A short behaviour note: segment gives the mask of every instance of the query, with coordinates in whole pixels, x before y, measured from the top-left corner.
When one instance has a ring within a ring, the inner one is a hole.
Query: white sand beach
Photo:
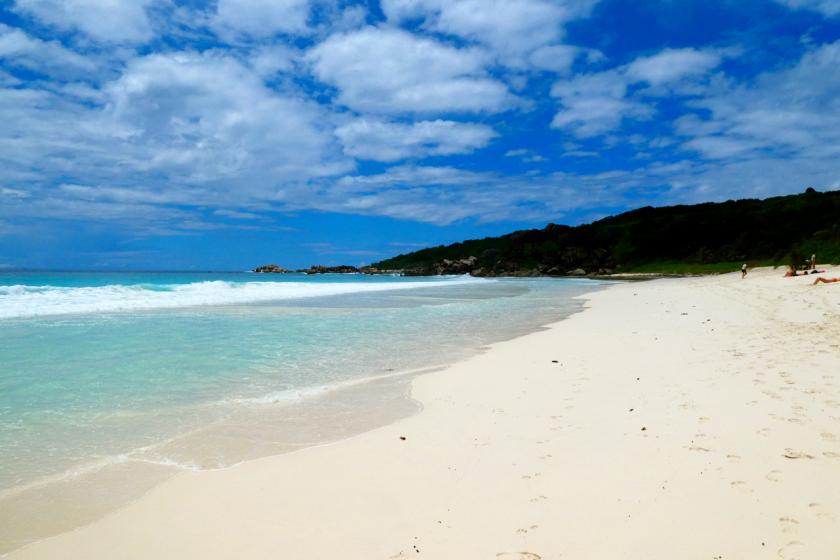
[[[181,474],[155,487],[140,499],[94,523],[13,552],[9,559],[284,558],[392,559],[396,558],[603,559],[831,559],[840,556],[840,283],[811,287],[812,278],[782,278],[783,269],[752,271],[744,281],[739,274],[621,284],[588,295],[587,309],[542,331],[495,345],[480,356],[414,379],[411,396],[423,405],[418,414],[336,443],[243,463],[228,469]],[[840,276],[837,267],[825,276]]]

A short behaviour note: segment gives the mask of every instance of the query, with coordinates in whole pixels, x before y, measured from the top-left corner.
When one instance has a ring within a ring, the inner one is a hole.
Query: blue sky
[[[268,261],[296,267],[312,264],[364,263],[425,246],[556,223],[578,224],[633,207],[765,196],[840,188],[840,0],[693,1],[567,0],[225,0],[0,0],[0,268],[241,269]]]

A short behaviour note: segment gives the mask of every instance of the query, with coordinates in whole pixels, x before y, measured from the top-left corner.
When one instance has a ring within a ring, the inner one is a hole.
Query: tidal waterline
[[[478,352],[485,344],[526,333],[577,310],[581,303],[573,298],[598,286],[597,282],[578,280],[366,277],[362,276],[256,276],[248,274],[138,274],[0,274],[0,372],[0,511],[6,511],[0,551],[68,527],[57,522],[33,523],[43,512],[37,503],[57,500],[72,511],[62,516],[85,521],[182,469],[220,468],[241,461],[336,439],[411,412],[404,373],[438,367]]]

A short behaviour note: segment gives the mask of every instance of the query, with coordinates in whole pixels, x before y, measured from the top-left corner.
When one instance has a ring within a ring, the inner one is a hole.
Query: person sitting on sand
[[[840,277],[827,278],[823,277],[817,277],[812,285],[816,285],[820,283],[831,283],[840,282]]]
[[[788,269],[783,277],[807,276],[808,274],[812,274],[825,273],[827,270],[813,270],[809,273],[807,270],[800,273],[792,266]],[[821,281],[821,278],[816,279]]]

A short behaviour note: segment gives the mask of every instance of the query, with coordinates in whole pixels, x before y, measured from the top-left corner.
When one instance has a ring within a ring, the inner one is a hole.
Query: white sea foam
[[[261,405],[286,403],[291,404],[307,398],[313,397],[330,391],[333,387],[325,385],[302,389],[291,389],[271,392],[264,395],[253,397],[242,397],[223,400],[220,404],[242,404]]]
[[[0,318],[16,318],[37,316],[91,313],[250,303],[370,292],[451,286],[486,281],[465,276],[436,281],[344,282],[245,282],[241,283],[217,281],[150,286],[138,285],[109,285],[97,287],[68,287],[15,285],[0,286]]]
[[[384,374],[362,377],[320,385],[296,389],[289,389],[270,392],[263,395],[252,397],[240,397],[223,400],[215,403],[225,405],[233,404],[260,405],[290,404],[328,393],[372,382],[430,372],[436,370],[440,366],[426,366],[418,368],[412,368]]]

